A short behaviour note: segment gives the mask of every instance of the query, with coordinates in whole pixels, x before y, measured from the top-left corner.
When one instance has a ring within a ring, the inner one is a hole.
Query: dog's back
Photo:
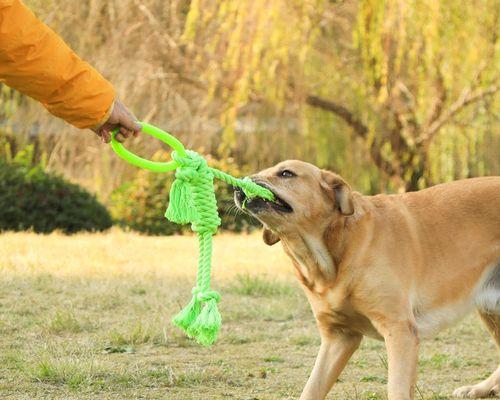
[[[500,258],[500,177],[486,177],[462,180],[438,185],[424,190],[397,195],[379,195],[371,197],[364,197],[372,206],[372,212],[380,229],[396,231],[397,236],[392,237],[397,242],[412,240],[417,241],[417,249],[424,262],[435,262],[447,253],[459,255],[469,253],[479,262],[483,259],[492,261],[495,257]]]
[[[469,310],[474,307],[485,311],[500,312],[500,214],[499,210],[500,188],[500,176],[468,179],[439,185],[421,191],[395,195],[381,195],[363,198],[370,204],[375,226],[374,231],[379,233],[375,252],[393,263],[392,269],[409,288],[408,294],[423,336],[431,335],[436,331],[464,315]]]

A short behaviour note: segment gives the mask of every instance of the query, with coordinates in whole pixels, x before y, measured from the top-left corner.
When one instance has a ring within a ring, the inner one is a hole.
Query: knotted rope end
[[[181,329],[186,332],[189,328],[196,320],[200,314],[201,310],[201,305],[195,293],[189,304],[180,311],[176,316],[172,318],[172,323]]]
[[[184,331],[187,335],[195,340],[200,344],[207,347],[212,345],[216,341],[218,333],[220,329],[222,321],[220,313],[216,304],[220,301],[220,295],[214,291],[209,291],[205,293],[200,293],[198,289],[194,287],[193,292],[193,297],[191,301],[177,316],[172,319],[173,323]],[[206,303],[202,307],[202,302]]]
[[[217,300],[213,298],[211,300],[207,301],[194,323],[188,328],[188,334],[192,337],[199,343],[204,346],[211,346],[216,341],[222,322],[220,313],[217,306]]]

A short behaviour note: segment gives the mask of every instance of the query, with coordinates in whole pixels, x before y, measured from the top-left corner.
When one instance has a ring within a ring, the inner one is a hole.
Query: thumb
[[[141,125],[138,123],[137,118],[130,114],[127,115],[127,114],[120,118],[119,124],[123,127],[133,132],[139,132],[141,129]]]
[[[115,100],[111,117],[109,121],[119,125],[127,131],[135,133],[141,131],[141,126],[138,122],[137,119],[121,101]]]

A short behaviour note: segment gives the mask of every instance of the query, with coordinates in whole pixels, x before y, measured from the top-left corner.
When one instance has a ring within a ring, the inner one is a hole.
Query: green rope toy
[[[238,179],[217,169],[209,167],[205,159],[196,152],[185,149],[181,142],[166,132],[150,124],[140,123],[143,132],[157,138],[173,148],[171,155],[173,161],[165,162],[155,162],[144,159],[130,152],[119,142],[115,138],[117,130],[113,132],[111,145],[113,149],[121,158],[136,166],[156,172],[166,172],[176,170],[175,178],[170,191],[170,201],[165,215],[170,221],[180,224],[191,223],[191,229],[198,234],[199,246],[199,255],[196,285],[191,292],[193,296],[189,304],[172,319],[173,323],[180,328],[190,337],[206,347],[214,343],[221,325],[221,318],[217,305],[220,300],[220,294],[210,288],[212,248],[212,238],[221,222],[218,214],[213,182],[214,178],[220,179],[233,186],[241,187],[248,198],[260,197],[269,200],[275,200],[272,192],[265,188],[256,184],[248,178]]]

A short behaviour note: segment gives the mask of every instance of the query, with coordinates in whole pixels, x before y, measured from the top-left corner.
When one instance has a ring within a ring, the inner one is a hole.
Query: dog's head
[[[335,220],[353,214],[354,209],[350,186],[341,177],[329,171],[322,170],[311,164],[296,160],[289,160],[280,163],[273,167],[266,169],[251,177],[253,181],[273,192],[276,198],[274,202],[258,198],[248,199],[241,189],[237,189],[234,196],[237,206],[260,220],[264,225],[264,240],[267,244],[272,245],[280,240],[280,236],[297,234],[298,230],[316,232],[320,229],[325,228]]]

